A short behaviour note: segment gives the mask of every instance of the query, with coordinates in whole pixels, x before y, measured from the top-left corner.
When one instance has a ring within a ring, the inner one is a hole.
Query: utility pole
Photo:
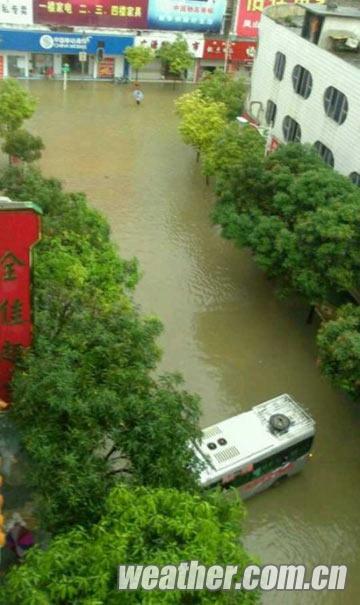
[[[225,42],[224,51],[224,73],[227,73],[228,69],[229,59],[231,59],[232,51],[232,42],[231,38],[237,35],[233,33],[235,19],[235,15],[237,4],[236,0],[227,0],[226,5],[226,9],[224,17],[221,31],[222,35],[226,38]]]
[[[231,57],[232,51],[232,47],[231,49],[232,43],[230,37],[231,34],[229,32],[229,35],[226,41],[225,40],[224,55],[225,56],[224,63],[224,73],[227,73],[229,60]]]

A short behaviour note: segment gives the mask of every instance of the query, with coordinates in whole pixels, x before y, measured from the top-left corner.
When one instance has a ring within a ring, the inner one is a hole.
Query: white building
[[[360,185],[360,9],[337,7],[335,3],[328,0],[327,5],[280,5],[268,8],[263,14],[260,26],[259,44],[252,75],[249,108],[249,112],[261,125],[270,127],[274,142],[289,142],[294,141],[313,144],[323,158],[325,162]]]

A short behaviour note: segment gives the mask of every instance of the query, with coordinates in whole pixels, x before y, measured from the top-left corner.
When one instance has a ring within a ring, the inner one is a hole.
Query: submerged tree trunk
[[[311,325],[313,321],[315,312],[315,305],[311,305],[310,308],[308,316],[306,322],[309,325]]]
[[[196,156],[196,162],[198,163],[200,159],[200,153],[197,149]]]

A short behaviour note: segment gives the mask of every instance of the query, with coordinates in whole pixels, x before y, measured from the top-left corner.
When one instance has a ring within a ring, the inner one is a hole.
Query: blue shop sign
[[[133,37],[92,34],[51,32],[4,30],[0,30],[0,51],[18,51],[40,53],[77,54],[82,51],[91,54],[95,54],[98,47],[104,48],[104,55],[121,55],[127,46],[133,46]]]

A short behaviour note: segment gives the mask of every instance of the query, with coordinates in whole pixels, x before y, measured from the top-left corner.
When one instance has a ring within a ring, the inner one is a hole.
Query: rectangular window
[[[280,52],[277,52],[275,56],[274,71],[275,76],[278,80],[282,80],[284,76],[286,62],[286,58],[284,54]]]
[[[324,103],[325,111],[326,115],[332,119],[339,124],[342,124],[345,120],[347,116],[348,110],[348,104],[347,97],[340,91],[334,87],[331,86],[326,89],[324,96]]]
[[[273,101],[269,100],[268,99],[267,104],[265,118],[266,119],[266,123],[271,126],[274,126],[276,117],[277,110],[277,106],[276,105]]]

